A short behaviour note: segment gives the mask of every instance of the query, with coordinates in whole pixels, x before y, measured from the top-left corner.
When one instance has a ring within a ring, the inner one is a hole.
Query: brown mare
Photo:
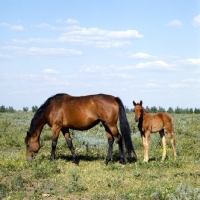
[[[142,101],[139,101],[141,102],[136,104],[133,100],[135,117],[135,121],[138,122],[139,120],[138,127],[141,134],[144,151],[144,162],[148,162],[149,158],[148,156],[148,152],[150,133],[160,132],[159,133],[162,140],[163,147],[162,160],[165,160],[166,156],[166,149],[167,141],[165,136],[165,132],[167,132],[170,139],[174,154],[174,157],[176,157],[175,142],[175,140],[173,134],[173,125],[172,118],[168,115],[166,113],[160,112],[155,114],[151,114],[146,110],[142,107]]]
[[[105,163],[107,164],[111,160],[114,138],[118,144],[120,156],[120,163],[125,164],[125,158],[123,148],[123,143],[124,141],[129,158],[131,158],[133,152],[136,157],[131,138],[130,130],[125,111],[124,106],[121,100],[117,97],[109,95],[101,94],[85,96],[76,97],[65,94],[57,94],[49,98],[46,101],[36,112],[31,122],[29,131],[28,131],[25,139],[26,149],[26,156],[27,160],[31,161],[38,152],[40,148],[40,135],[44,125],[47,124],[51,127],[52,131],[52,142],[51,159],[54,159],[59,132],[61,131],[66,140],[68,146],[72,154],[73,162],[77,164],[76,158],[75,149],[74,149],[70,135],[69,129],[80,130],[86,130],[91,128],[101,122],[105,129],[108,140],[109,147],[108,148],[108,152]],[[120,122],[120,129],[122,136],[119,133],[117,126],[118,117]]]

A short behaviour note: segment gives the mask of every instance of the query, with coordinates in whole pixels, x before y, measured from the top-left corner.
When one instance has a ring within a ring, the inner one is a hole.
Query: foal
[[[164,161],[166,157],[166,147],[167,141],[165,136],[165,132],[167,132],[170,139],[174,154],[174,158],[175,157],[177,156],[175,146],[175,140],[173,134],[173,127],[172,118],[168,115],[166,113],[160,112],[155,114],[151,114],[146,110],[142,107],[142,100],[141,102],[136,104],[135,101],[133,101],[135,117],[135,121],[138,122],[138,127],[141,134],[144,151],[144,162],[148,162],[149,159],[148,154],[149,143],[150,133],[152,133],[159,132],[160,136],[161,137],[163,146],[162,161]]]

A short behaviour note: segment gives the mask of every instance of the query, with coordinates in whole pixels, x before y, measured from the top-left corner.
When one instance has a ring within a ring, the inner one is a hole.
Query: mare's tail
[[[128,121],[126,115],[125,109],[123,104],[120,98],[117,97],[115,98],[119,105],[119,117],[120,127],[120,131],[122,135],[123,140],[125,144],[126,150],[130,158],[132,151],[134,154],[135,160],[137,160],[137,156],[135,152],[131,138],[131,133]]]

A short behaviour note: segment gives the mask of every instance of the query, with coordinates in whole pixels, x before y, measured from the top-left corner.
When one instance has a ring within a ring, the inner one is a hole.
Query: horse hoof
[[[124,168],[125,166],[125,162],[124,164],[120,163],[119,163],[121,168]]]
[[[106,162],[105,160],[104,165],[106,165],[107,167],[108,163],[107,160]]]
[[[75,166],[79,166],[78,163],[73,162],[71,163]]]

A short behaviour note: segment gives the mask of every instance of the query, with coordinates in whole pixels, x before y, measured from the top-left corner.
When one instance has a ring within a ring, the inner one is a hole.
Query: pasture
[[[103,126],[100,124],[87,131],[71,131],[74,145],[79,161],[79,166],[72,164],[71,154],[61,133],[59,137],[56,152],[56,157],[55,161],[50,161],[51,141],[51,131],[49,127],[45,125],[41,135],[40,141],[42,146],[38,154],[33,162],[27,163],[25,155],[26,147],[25,149],[24,139],[34,113],[30,112],[17,111],[13,113],[0,113],[0,199],[57,199],[136,199],[146,200],[153,199],[164,200],[171,199],[176,200],[185,199],[189,199],[193,200],[200,199],[200,115],[196,114],[173,114],[175,138],[176,142],[177,158],[175,161],[170,142],[168,141],[166,161],[162,162],[162,144],[159,133],[151,134],[149,153],[149,163],[143,163],[143,149],[140,135],[132,113],[127,113],[128,120],[130,125],[133,142],[138,159],[136,163],[128,163],[124,166],[119,164],[118,145],[114,144],[112,161],[105,167],[104,163],[107,153],[108,145]]]

